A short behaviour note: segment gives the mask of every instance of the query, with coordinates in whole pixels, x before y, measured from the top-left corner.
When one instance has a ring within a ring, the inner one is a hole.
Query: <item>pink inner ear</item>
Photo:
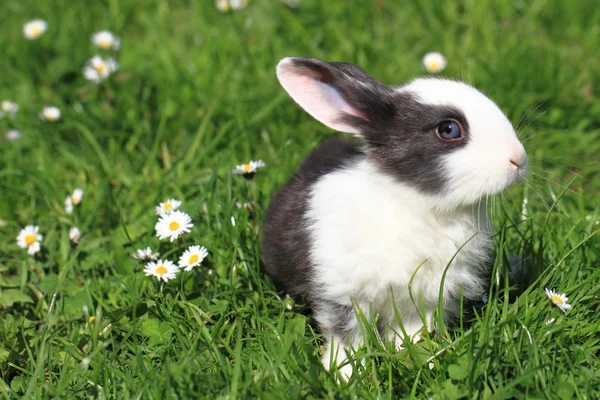
[[[356,127],[337,121],[345,113],[366,119],[364,115],[347,103],[335,88],[308,75],[300,73],[289,61],[283,60],[278,66],[277,71],[277,75],[281,84],[294,100],[305,110],[316,119],[331,128],[339,131],[351,133],[359,133]]]

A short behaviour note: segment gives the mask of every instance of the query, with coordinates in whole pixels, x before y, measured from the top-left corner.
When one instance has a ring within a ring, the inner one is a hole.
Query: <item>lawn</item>
[[[595,1],[485,1],[301,0],[297,8],[275,0],[254,0],[243,10],[220,13],[212,0],[112,0],[93,2],[58,0],[3,0],[0,9],[0,100],[14,100],[20,107],[15,116],[0,118],[0,398],[217,398],[221,399],[376,398],[493,399],[516,398],[600,399],[600,201],[600,9]],[[489,205],[496,231],[497,253],[488,304],[453,328],[440,329],[401,352],[371,336],[357,354],[366,360],[349,382],[338,382],[335,373],[323,370],[319,358],[323,340],[304,304],[284,297],[260,266],[261,224],[269,201],[311,150],[335,134],[297,107],[277,82],[274,68],[280,58],[295,55],[356,63],[384,83],[398,84],[426,74],[420,60],[428,51],[441,51],[449,61],[441,76],[467,81],[492,97],[516,126],[530,156],[530,177]],[[209,249],[203,264],[165,283],[143,273],[144,265],[130,254],[148,246],[175,263],[186,248],[197,243]],[[192,216],[193,229],[172,242],[155,237],[156,206],[170,197],[183,201],[180,209]],[[86,80],[82,69],[95,54],[114,57],[120,68],[100,84]],[[31,256],[15,240],[25,225],[37,225],[43,237],[41,251]],[[121,38],[120,50],[99,50],[89,38],[100,30],[110,30]],[[36,17],[48,21],[47,31],[36,40],[25,39],[22,25]],[[237,164],[260,159],[267,164],[250,180],[231,173]],[[544,288],[566,293],[573,308],[564,313],[549,302]],[[85,193],[70,215],[65,210],[65,198],[78,187]],[[58,122],[38,118],[44,106],[57,106],[62,112]],[[526,259],[527,268],[516,273],[509,268],[509,255]],[[82,233],[78,244],[70,243],[69,230],[76,225]],[[17,141],[4,137],[13,128],[23,133]]]

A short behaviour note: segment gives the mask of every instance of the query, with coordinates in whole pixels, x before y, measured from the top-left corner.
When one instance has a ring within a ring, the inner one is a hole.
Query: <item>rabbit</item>
[[[330,139],[308,156],[286,185],[277,192],[266,212],[261,256],[264,268],[278,286],[292,296],[305,296],[326,342],[322,361],[326,370],[335,362],[345,380],[352,375],[353,367],[348,358],[351,350],[361,344],[361,327],[355,312],[358,306],[368,318],[377,317],[377,332],[401,349],[406,340],[418,341],[423,329],[434,330],[434,311],[438,304],[443,276],[443,315],[445,324],[459,317],[461,295],[470,300],[482,299],[489,277],[489,263],[493,248],[491,227],[487,217],[486,200],[526,176],[527,155],[510,122],[494,102],[476,89],[462,82],[435,78],[419,78],[403,86],[393,87],[381,83],[356,66],[341,62],[325,62],[317,59],[288,57],[281,60],[275,69],[279,82],[296,103],[321,123],[337,131],[355,134],[358,139]]]

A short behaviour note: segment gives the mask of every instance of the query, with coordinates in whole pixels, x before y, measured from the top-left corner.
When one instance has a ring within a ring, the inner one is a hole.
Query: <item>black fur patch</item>
[[[468,141],[468,124],[465,118],[459,110],[449,106],[442,107],[422,104],[412,95],[408,93],[395,93],[394,98],[397,110],[392,120],[388,122],[385,126],[377,127],[363,123],[363,133],[371,145],[368,157],[385,172],[392,175],[398,180],[409,184],[426,193],[443,193],[446,187],[448,174],[442,162],[442,157],[466,145]],[[444,142],[438,139],[436,135],[437,126],[445,120],[456,119],[463,127],[463,140],[456,142]]]
[[[347,103],[359,111],[361,117],[342,113],[340,120],[349,125],[357,127],[369,147],[368,156],[384,172],[392,175],[401,182],[405,182],[426,193],[442,193],[446,186],[447,175],[441,162],[441,157],[467,144],[469,127],[465,116],[456,108],[449,106],[438,106],[421,103],[415,95],[408,92],[399,92],[377,81],[358,67],[347,63],[328,63],[310,58],[294,58],[294,65],[306,75],[329,85],[339,93]],[[463,140],[449,143],[438,139],[435,132],[438,125],[450,119],[457,120],[463,127]]]
[[[357,158],[364,157],[364,153],[359,151],[359,142],[339,139],[333,139],[326,142],[314,152],[310,154],[290,180],[274,197],[266,213],[264,224],[264,242],[262,247],[261,256],[265,269],[271,276],[276,284],[292,296],[301,296],[307,293],[311,267],[309,259],[310,243],[305,218],[310,192],[313,186],[320,177],[345,165],[354,163]]]
[[[313,297],[311,300],[321,318],[319,320],[320,324],[319,327],[327,339],[334,334],[337,340],[341,340],[342,344],[347,345],[357,333],[356,328],[357,325],[355,321],[357,317],[352,307]],[[323,321],[327,321],[325,324]]]

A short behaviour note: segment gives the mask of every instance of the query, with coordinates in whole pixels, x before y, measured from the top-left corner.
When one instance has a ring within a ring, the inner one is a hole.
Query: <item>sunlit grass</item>
[[[0,100],[12,100],[20,106],[14,118],[0,119],[0,393],[3,397],[76,398],[429,398],[600,398],[600,267],[598,247],[600,178],[600,67],[597,54],[600,10],[594,1],[485,2],[302,1],[297,9],[272,0],[252,1],[246,9],[223,14],[216,9],[213,1],[160,1],[58,2],[5,0],[0,8]],[[397,84],[423,74],[422,57],[433,50],[443,53],[449,63],[441,76],[465,80],[491,96],[518,128],[531,160],[530,179],[490,203],[495,228],[497,253],[488,304],[446,331],[434,332],[417,345],[400,352],[379,341],[366,320],[367,343],[356,355],[366,361],[348,383],[341,383],[319,363],[322,339],[304,305],[283,296],[262,272],[259,261],[261,222],[270,199],[311,149],[335,133],[318,124],[297,107],[277,84],[273,68],[281,57],[295,55],[354,62],[385,83]],[[174,263],[189,246],[199,244],[210,250],[202,265],[164,284],[143,274],[143,265],[130,254],[148,246]],[[185,212],[190,214],[195,227],[173,243],[155,237],[156,205],[170,198],[182,200]],[[114,57],[120,68],[100,84],[88,81],[83,72],[87,61],[96,54]],[[15,242],[20,229],[31,224],[40,226],[41,251],[32,257]],[[91,41],[92,34],[107,29],[121,38],[120,50],[100,50]],[[32,42],[23,36],[23,24],[37,17],[49,22],[45,33]],[[265,163],[250,181],[230,172],[237,166],[261,158]],[[549,302],[544,287],[566,293],[573,308],[564,313]],[[65,198],[79,187],[86,193],[71,215],[65,212]],[[61,109],[60,121],[44,121],[38,116],[47,105]],[[517,257],[525,261],[523,271],[510,271],[508,259]],[[68,239],[72,225],[82,230],[78,246]],[[21,130],[22,138],[12,141],[4,138],[9,129]]]

